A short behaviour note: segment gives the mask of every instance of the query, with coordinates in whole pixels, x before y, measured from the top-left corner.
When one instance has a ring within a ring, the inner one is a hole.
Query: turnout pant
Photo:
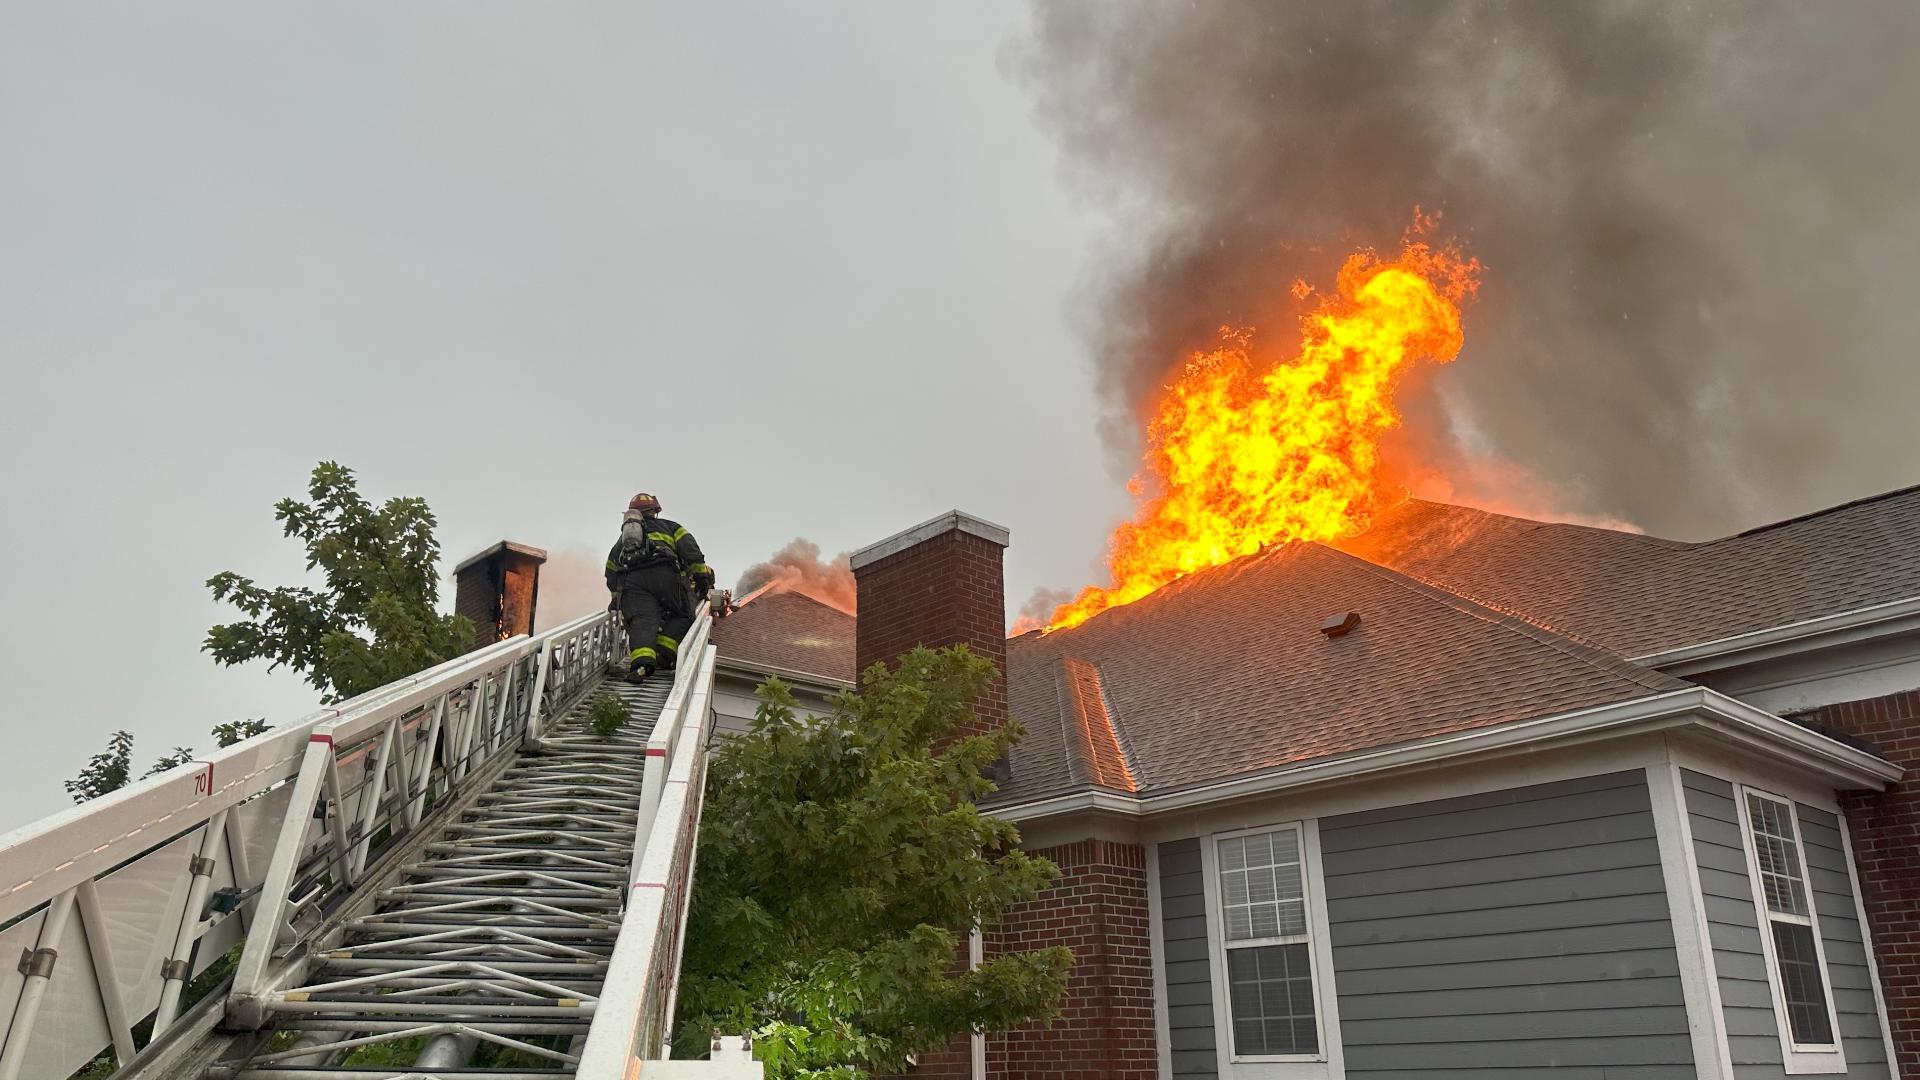
[[[621,591],[621,612],[627,628],[630,668],[670,669],[676,664],[678,648],[692,621],[686,588],[671,565],[660,564],[630,571],[623,577]]]

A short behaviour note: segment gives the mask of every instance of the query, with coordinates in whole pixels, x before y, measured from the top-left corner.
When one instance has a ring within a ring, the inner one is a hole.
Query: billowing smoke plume
[[[750,593],[770,583],[776,583],[851,614],[856,610],[855,582],[848,564],[849,554],[843,553],[823,562],[818,544],[803,538],[795,538],[766,561],[752,565],[742,573],[735,590],[735,600],[743,599]]]
[[[581,616],[605,609],[609,598],[604,571],[605,553],[577,546],[550,551],[547,562],[540,568],[535,615],[535,632],[549,630]]]
[[[1453,498],[1512,497],[1516,466],[1539,487],[1517,498],[1560,513],[1625,520],[1666,535],[1699,536],[1920,480],[1920,446],[1909,434],[1920,369],[1912,354],[1920,313],[1910,294],[1920,268],[1920,142],[1910,131],[1920,100],[1920,69],[1907,54],[1920,35],[1920,4],[1474,3],[1081,0],[1037,6],[1032,37],[1010,43],[1005,63],[1066,149],[1075,186],[1114,220],[1086,310],[1117,465],[1136,462],[1141,414],[1171,366],[1227,325],[1289,328],[1303,306],[1287,289],[1296,277],[1324,284],[1352,247],[1392,248],[1416,206],[1443,214],[1438,235],[1458,240],[1487,267],[1461,359],[1403,395],[1409,454],[1449,482]]]
[[[1037,586],[1021,607],[1008,635],[1013,638],[1029,631],[1043,629],[1048,625],[1049,618],[1057,609],[1073,600],[1075,596],[1075,590],[1068,588]]]

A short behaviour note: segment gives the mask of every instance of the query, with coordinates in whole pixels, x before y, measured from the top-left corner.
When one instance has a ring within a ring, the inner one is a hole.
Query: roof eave
[[[764,681],[767,676],[775,676],[788,683],[828,692],[854,689],[854,681],[768,664],[729,660],[723,656],[716,659],[715,672],[734,675]]]
[[[1724,638],[1633,657],[1632,662],[1677,675],[1691,675],[1920,630],[1920,596],[1860,608]]]
[[[1821,773],[1842,784],[1878,790],[1899,779],[1904,770],[1884,760],[1706,688],[1689,687],[1606,705],[1313,761],[1157,795],[1138,796],[1106,791],[1085,791],[984,809],[993,816],[1016,822],[1091,810],[1134,816],[1184,810],[1334,781],[1350,780],[1406,768],[1432,766],[1467,757],[1681,727],[1705,727],[1767,753]]]

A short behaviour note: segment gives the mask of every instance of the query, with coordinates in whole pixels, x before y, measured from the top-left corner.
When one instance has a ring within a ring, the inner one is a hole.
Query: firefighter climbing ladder
[[[20,955],[19,968],[0,977],[0,1080],[115,1077],[131,1080],[330,1080],[349,1077],[617,1078],[647,1068],[727,1079],[759,1075],[743,1054],[716,1053],[714,1062],[664,1063],[699,819],[714,659],[704,607],[687,637],[677,673],[635,688],[604,674],[626,647],[617,618],[596,614],[543,634],[500,642],[0,838],[0,956]],[[587,706],[602,691],[619,697],[628,719],[611,737],[585,730]]]

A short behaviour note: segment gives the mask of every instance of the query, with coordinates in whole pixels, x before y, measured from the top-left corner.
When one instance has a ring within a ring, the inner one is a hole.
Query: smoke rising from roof
[[[1073,600],[1076,594],[1073,588],[1040,586],[1035,588],[1021,607],[1008,633],[1008,637],[1017,637],[1029,631],[1045,628],[1049,618],[1057,609]]]
[[[739,600],[765,585],[774,584],[808,596],[850,614],[856,611],[855,581],[849,566],[849,553],[845,552],[823,561],[818,544],[803,538],[795,538],[766,561],[752,565],[743,572],[735,588],[735,599]]]
[[[1037,4],[1031,37],[1009,43],[1004,66],[1032,92],[1040,118],[1062,141],[1075,189],[1110,212],[1114,227],[1082,299],[1109,443],[1121,472],[1135,467],[1143,414],[1171,368],[1225,325],[1288,327],[1309,302],[1288,289],[1296,278],[1325,283],[1351,248],[1391,248],[1419,204],[1487,267],[1460,361],[1404,392],[1407,459],[1448,478],[1453,498],[1496,502],[1517,463],[1562,513],[1628,521],[1659,534],[1698,538],[1920,480],[1920,458],[1905,420],[1920,384],[1910,348],[1920,324],[1910,285],[1920,276],[1920,144],[1907,130],[1920,99],[1920,68],[1904,56],[1920,35],[1920,6],[1289,2],[1226,0],[1195,5],[1078,0]]]

